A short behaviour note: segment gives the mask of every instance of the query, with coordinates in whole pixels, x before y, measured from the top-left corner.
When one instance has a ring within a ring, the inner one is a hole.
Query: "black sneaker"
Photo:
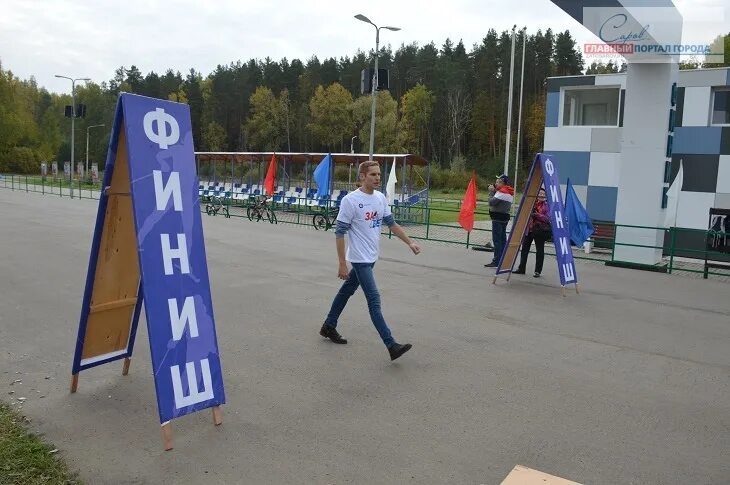
[[[483,267],[492,268],[498,267],[498,263],[492,262],[488,264],[483,265],[485,266]]]
[[[526,273],[525,269],[522,269],[518,268],[517,270],[513,271],[512,270],[512,274],[524,275]]]
[[[538,278],[541,277],[541,273],[539,272],[535,272],[533,276],[534,278]]]
[[[330,326],[324,323],[319,333],[323,337],[330,339],[333,343],[340,344],[347,344],[347,340],[342,337],[335,328]]]
[[[411,344],[402,345],[397,343],[392,346],[388,348],[390,356],[392,362],[397,359],[412,348]]]

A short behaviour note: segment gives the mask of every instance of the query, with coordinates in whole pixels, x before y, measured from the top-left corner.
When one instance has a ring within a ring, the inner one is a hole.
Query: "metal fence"
[[[715,276],[724,281],[730,281],[730,254],[709,249],[706,244],[708,238],[714,237],[730,239],[730,234],[705,230],[685,228],[665,228],[610,224],[612,237],[594,237],[588,251],[578,247],[574,251],[574,258],[615,266],[622,266],[668,273],[694,274],[705,278]],[[433,199],[428,207],[420,204],[391,206],[395,219],[406,228],[411,238],[477,249],[486,249],[491,238],[491,225],[487,211],[479,210],[475,211],[475,227],[468,233],[457,223],[461,200]],[[201,193],[200,206],[202,211],[210,215],[262,223],[299,225],[325,231],[333,228],[338,201],[319,201],[304,197],[276,201],[269,199],[265,204],[272,212],[272,217],[259,217],[260,212],[254,206],[259,197],[250,196],[235,198],[231,196],[212,197]],[[0,175],[0,189],[29,192],[83,199],[99,199],[102,183],[27,175]],[[633,247],[661,251],[663,260],[657,265],[645,266],[622,262],[616,258],[617,247]],[[660,245],[620,243],[622,231],[641,231],[663,240]],[[549,256],[555,256],[554,246],[548,242],[544,253]],[[392,239],[392,233],[385,227],[382,234]]]
[[[101,181],[96,182],[58,178],[54,180],[52,177],[46,177],[31,175],[10,175],[0,174],[0,189],[7,189],[28,192],[33,192],[63,197],[91,199],[99,199],[101,188]]]

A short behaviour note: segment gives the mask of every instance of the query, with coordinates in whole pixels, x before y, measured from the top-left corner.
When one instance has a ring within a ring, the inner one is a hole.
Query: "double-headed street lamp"
[[[74,123],[76,115],[75,98],[75,85],[76,81],[90,81],[90,78],[73,78],[66,76],[56,74],[55,77],[67,79],[71,81],[72,85],[72,114],[71,119],[72,123],[71,132],[71,174],[73,174],[74,166],[74,151],[75,125]],[[73,183],[70,183],[70,194],[73,199]]]
[[[379,43],[379,32],[381,28],[393,31],[397,31],[402,30],[397,27],[387,26],[379,27],[362,14],[359,14],[354,17],[359,20],[370,24],[374,26],[376,30],[376,37],[375,60],[374,72],[371,86],[372,94],[371,124],[370,131],[370,136],[369,159],[373,160],[374,146],[375,122],[376,102],[376,98],[378,82],[378,65]]]
[[[89,133],[90,129],[98,127],[103,127],[106,125],[104,124],[100,124],[96,125],[92,125],[87,127],[86,148],[86,154],[85,173],[88,177],[89,165]]]

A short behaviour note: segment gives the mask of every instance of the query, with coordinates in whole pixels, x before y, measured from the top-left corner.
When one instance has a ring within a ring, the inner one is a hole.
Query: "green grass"
[[[430,201],[429,208],[429,224],[446,224],[458,222],[460,207],[459,201],[448,202],[438,201]],[[475,221],[491,220],[488,213],[479,210],[475,212]]]
[[[430,210],[429,222],[432,224],[446,224],[458,222],[459,211],[463,200],[464,192],[445,193],[445,190],[433,190],[430,195],[429,206]],[[490,195],[486,191],[477,193],[477,207],[475,213],[475,221],[482,221],[491,220],[488,214],[488,206],[487,201]],[[516,210],[522,195],[521,193],[515,193],[514,209]]]
[[[6,404],[0,401],[0,483],[5,485],[66,484],[82,484],[75,474],[70,473],[65,463],[58,458],[56,454],[50,453],[54,448],[42,442],[40,438],[30,433],[22,423],[23,419]]]

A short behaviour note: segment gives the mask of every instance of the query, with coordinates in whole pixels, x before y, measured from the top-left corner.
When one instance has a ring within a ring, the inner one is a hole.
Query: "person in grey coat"
[[[509,178],[505,173],[497,177],[494,185],[489,185],[488,189],[489,193],[489,213],[492,220],[492,237],[494,245],[493,259],[489,264],[485,264],[485,267],[497,267],[498,265],[506,244],[506,233],[507,225],[510,219],[511,208],[514,201],[514,191]]]

